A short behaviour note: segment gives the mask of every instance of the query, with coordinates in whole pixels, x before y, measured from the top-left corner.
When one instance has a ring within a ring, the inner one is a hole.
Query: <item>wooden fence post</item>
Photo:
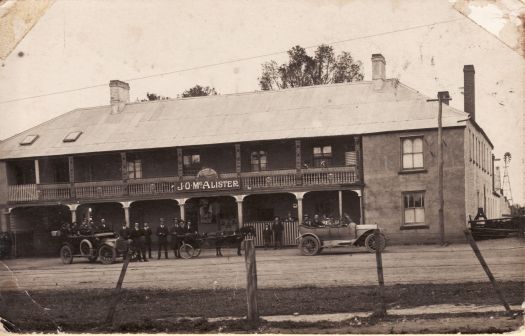
[[[496,293],[503,305],[507,313],[512,313],[509,305],[506,301],[502,293],[497,285],[496,281],[493,275],[485,261],[476,243],[471,234],[470,230],[465,230],[464,233],[469,243],[481,265],[488,277]]]
[[[374,313],[375,316],[382,317],[386,315],[386,309],[384,291],[384,280],[382,263],[381,246],[381,242],[380,244],[382,238],[380,234],[380,230],[375,228],[374,232],[376,248],[375,250],[376,254],[376,260],[379,288],[378,286],[379,301],[379,305],[377,305]]]
[[[253,324],[257,324],[259,320],[259,316],[257,304],[257,273],[256,268],[255,247],[253,239],[246,239],[245,242],[245,260],[247,275],[247,320]]]
[[[129,254],[127,249],[124,255],[124,260],[121,272],[115,289],[109,307],[108,315],[107,315],[105,323],[109,325],[113,323],[114,314],[120,297],[122,284],[126,273],[130,258]]]

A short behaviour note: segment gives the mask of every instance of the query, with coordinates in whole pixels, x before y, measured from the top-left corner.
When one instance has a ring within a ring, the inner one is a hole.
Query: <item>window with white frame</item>
[[[332,146],[317,146],[313,147],[313,159],[314,167],[319,168],[324,168],[332,166]]]
[[[142,163],[140,159],[136,159],[138,160],[132,160],[127,162],[128,168],[128,178],[131,179],[138,179],[142,178]]]
[[[259,150],[261,151],[252,151],[251,154],[251,163],[252,171],[262,171],[267,170],[267,152],[263,150]]]
[[[420,191],[418,192],[410,192],[404,193],[404,225],[425,225],[425,217],[424,196],[424,192]]]
[[[423,137],[412,137],[410,138],[402,138],[402,169],[420,169],[424,167],[423,162]]]

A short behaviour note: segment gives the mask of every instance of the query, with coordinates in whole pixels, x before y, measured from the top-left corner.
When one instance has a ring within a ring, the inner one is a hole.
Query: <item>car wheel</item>
[[[319,244],[318,240],[311,236],[306,236],[301,239],[300,246],[301,253],[306,256],[311,256],[315,255],[319,252],[320,248],[320,244]]]
[[[65,245],[61,247],[60,251],[60,255],[61,259],[64,264],[71,264],[73,260],[73,254],[70,246],[69,245]]]
[[[105,264],[111,264],[115,262],[117,253],[115,248],[112,247],[107,245],[103,245],[99,250],[99,257],[102,263]]]
[[[364,244],[367,250],[371,253],[375,253],[376,251],[376,246],[380,247],[379,248],[380,253],[381,252],[385,249],[386,245],[386,240],[383,234],[379,234],[379,242],[376,241],[376,237],[375,234],[371,233],[365,239]]]
[[[194,256],[195,252],[195,249],[190,245],[185,243],[181,245],[179,249],[180,255],[182,258],[187,259],[191,258]]]
[[[80,243],[80,251],[83,257],[90,257],[92,253],[93,249],[93,246],[91,242],[87,239],[83,239]]]

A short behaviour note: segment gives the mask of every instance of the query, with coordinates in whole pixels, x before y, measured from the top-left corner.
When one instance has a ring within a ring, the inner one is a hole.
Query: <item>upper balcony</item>
[[[113,153],[82,156],[28,160],[8,163],[8,203],[71,202],[81,201],[188,197],[199,192],[201,196],[209,191],[246,193],[262,191],[271,192],[324,189],[360,184],[362,180],[360,171],[361,153],[359,144],[360,140],[353,137],[334,137],[320,139],[294,140],[209,146],[196,148],[178,148],[120,153]]]

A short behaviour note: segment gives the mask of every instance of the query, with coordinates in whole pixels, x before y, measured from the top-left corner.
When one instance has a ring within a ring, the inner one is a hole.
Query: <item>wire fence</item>
[[[271,288],[365,286],[372,289],[378,286],[376,255],[357,250],[338,252],[334,249],[323,256],[303,256],[295,250],[258,250],[256,282],[260,289]],[[214,250],[203,251],[200,257],[186,260],[178,259],[158,260],[148,263],[138,263],[130,264],[123,284],[124,288],[132,289],[201,290],[230,290],[244,292],[250,281],[247,275],[245,258],[236,256],[233,248],[226,253],[232,253],[231,257],[216,258],[213,254]],[[444,247],[407,247],[401,246],[387,249],[382,255],[382,265],[381,270],[386,286],[409,284],[462,284],[476,282],[489,282],[472,249],[463,245]],[[122,267],[120,263],[109,265],[76,262],[71,265],[54,265],[36,260],[29,267],[10,261],[11,269],[3,261],[4,269],[0,268],[0,282],[2,291],[20,291],[30,297],[30,292],[54,290],[113,290]],[[482,251],[490,268],[498,281],[517,281],[521,282],[525,280],[525,248],[520,240],[517,246],[486,246]]]

